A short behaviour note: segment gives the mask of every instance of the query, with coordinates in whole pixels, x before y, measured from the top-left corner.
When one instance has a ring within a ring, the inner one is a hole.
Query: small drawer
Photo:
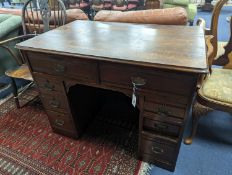
[[[143,120],[143,124],[144,130],[148,130],[155,131],[160,133],[167,134],[173,136],[178,136],[180,129],[180,127],[175,125],[172,125],[167,123],[161,122],[144,117]]]
[[[65,113],[69,113],[69,106],[68,101],[66,96],[60,93],[53,93],[52,95],[52,93],[48,95],[49,94],[42,93],[40,96],[44,106],[46,109],[58,112]]]
[[[149,155],[153,156],[157,159],[165,160],[171,162],[175,161],[176,159],[176,146],[174,145],[168,145],[167,143],[163,142],[163,143],[152,140],[152,138],[143,137],[142,135],[141,142],[141,152],[142,152]]]
[[[44,74],[37,73],[33,73],[33,76],[37,85],[41,92],[49,93],[54,92],[63,92],[64,86],[63,87],[63,82],[60,80],[56,78],[58,77],[51,76]]]
[[[50,54],[36,53],[32,52],[28,52],[28,58],[33,72],[45,73],[51,75],[58,75],[62,77],[68,76],[70,78],[74,78],[78,80],[85,80],[91,82],[96,82],[98,81],[98,77],[97,62],[93,60],[89,60],[82,58],[73,57],[63,56],[59,56]]]
[[[177,107],[171,105],[163,104],[154,103],[149,101],[145,101],[144,104],[144,109],[145,111],[152,112],[161,116],[166,117],[171,116],[179,118],[184,118],[185,116],[185,108]]]
[[[61,114],[56,112],[50,111],[47,110],[48,117],[50,122],[51,127],[54,128],[69,131],[67,132],[71,132],[76,133],[75,125],[73,120],[69,114]]]
[[[157,91],[153,91],[153,92],[147,95],[145,101],[150,103],[154,103],[170,105],[177,107],[180,107],[185,108],[187,105],[189,100],[188,96],[177,95],[173,93],[165,93]]]
[[[175,169],[176,162],[170,162],[166,160],[160,159],[158,159],[154,156],[149,155],[151,154],[147,154],[142,152],[141,154],[140,152],[139,158],[144,161],[147,162],[152,163],[159,167],[166,169],[173,172]]]

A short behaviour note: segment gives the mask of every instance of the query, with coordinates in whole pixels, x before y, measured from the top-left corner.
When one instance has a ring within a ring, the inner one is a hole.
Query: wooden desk
[[[132,81],[143,84],[136,89],[137,102],[136,106],[139,108],[140,112],[139,124],[138,157],[145,161],[149,161],[159,166],[174,171],[180,146],[186,118],[189,112],[198,77],[208,72],[205,47],[204,32],[200,27],[178,26],[143,25],[116,23],[109,23],[85,21],[76,21],[62,27],[48,32],[19,44],[17,46],[22,52],[27,60],[34,78],[40,90],[40,96],[49,118],[52,127],[54,131],[74,138],[78,138],[87,122],[81,119],[83,116],[75,116],[72,111],[69,105],[69,101],[67,97],[70,87],[76,84],[81,84],[121,92],[131,97],[133,90]]]

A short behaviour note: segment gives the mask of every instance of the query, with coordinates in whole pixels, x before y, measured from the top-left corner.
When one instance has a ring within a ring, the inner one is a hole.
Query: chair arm
[[[35,34],[26,34],[28,35],[23,35],[8,39],[1,41],[0,40],[0,45],[3,45],[13,41],[24,39],[28,39],[33,37],[37,35]]]
[[[213,59],[213,55],[214,49],[212,42],[212,39],[215,37],[212,35],[208,35],[206,38],[206,44],[207,50],[206,55],[207,59],[210,72],[211,75],[211,67]],[[203,81],[204,81],[208,74],[205,74],[201,76],[198,79],[197,85],[197,89],[200,89],[202,85]]]
[[[212,43],[212,39],[215,37],[212,35],[208,35],[206,38],[207,53],[206,56],[207,56],[208,64],[210,69],[210,73],[211,73],[211,69],[212,63],[214,59],[213,54],[214,56],[214,48]]]
[[[29,34],[27,35],[18,36],[13,38],[12,38],[1,41],[0,42],[0,47],[6,50],[16,61],[19,65],[23,63],[24,62],[22,58],[20,60],[18,57],[10,47],[6,45],[9,44],[11,42],[17,41],[18,40],[22,40],[31,38],[37,35],[35,34]]]

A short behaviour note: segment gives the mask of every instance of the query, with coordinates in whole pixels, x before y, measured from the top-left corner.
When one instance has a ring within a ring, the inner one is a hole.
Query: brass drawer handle
[[[55,122],[56,125],[59,126],[63,126],[64,124],[64,120],[58,119],[56,119]]]
[[[54,91],[55,86],[52,84],[50,84],[48,80],[44,83],[44,87],[50,91]]]
[[[167,108],[165,104],[160,105],[157,109],[158,110],[155,110],[156,113],[164,116],[170,115],[170,113]]]
[[[54,108],[59,108],[60,104],[58,101],[52,100],[49,102],[49,105],[53,107]]]
[[[54,70],[59,73],[63,73],[65,70],[65,66],[60,64],[56,64]]]
[[[158,129],[159,130],[164,130],[168,128],[168,126],[166,125],[154,123],[154,128]]]
[[[151,148],[153,153],[157,154],[161,154],[165,151],[164,150],[158,147],[154,146],[151,147],[153,148]]]

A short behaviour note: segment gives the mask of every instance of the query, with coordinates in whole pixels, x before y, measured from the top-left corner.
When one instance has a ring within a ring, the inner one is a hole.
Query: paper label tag
[[[132,103],[133,107],[136,107],[136,97],[134,93],[133,92],[132,99]]]

